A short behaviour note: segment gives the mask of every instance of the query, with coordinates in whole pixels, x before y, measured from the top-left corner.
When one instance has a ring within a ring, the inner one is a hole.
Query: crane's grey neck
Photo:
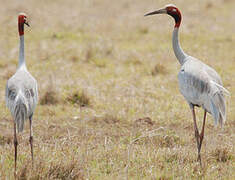
[[[185,63],[186,59],[187,56],[189,56],[185,53],[184,52],[181,47],[179,41],[178,34],[179,28],[177,27],[175,27],[173,33],[173,38],[172,40],[173,48],[175,55],[182,66]]]
[[[26,68],[25,60],[24,53],[24,35],[21,35],[20,38],[19,55],[19,60],[18,69],[23,68],[27,69]]]

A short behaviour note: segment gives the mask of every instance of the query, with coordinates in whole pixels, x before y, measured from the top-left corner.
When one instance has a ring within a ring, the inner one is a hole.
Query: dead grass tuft
[[[105,125],[111,125],[116,124],[120,122],[120,119],[117,117],[113,115],[107,114],[101,117],[95,117],[89,122],[93,123],[97,124],[97,123],[101,125],[107,124]]]
[[[112,43],[107,42],[103,40],[101,42],[93,43],[95,44],[90,44],[86,47],[84,60],[87,62],[92,62],[96,60],[97,59],[106,59],[113,54],[113,48]]]
[[[149,126],[153,126],[154,125],[154,121],[152,121],[152,119],[148,117],[143,117],[145,118],[140,118],[136,120],[135,119],[134,125],[139,126],[145,125],[146,127],[146,125]]]
[[[233,159],[233,156],[230,151],[226,148],[220,149],[219,148],[215,149],[215,150],[211,152],[211,155],[213,158],[214,159],[218,162],[226,162]]]
[[[20,172],[19,176],[19,180],[27,180],[27,167],[24,167]]]
[[[182,143],[179,136],[171,135],[165,135],[167,136],[162,136],[158,137],[159,145],[162,147],[173,147],[177,145],[181,145]]]
[[[165,66],[159,63],[155,65],[151,73],[154,77],[155,76],[161,74],[166,74],[167,72],[167,70]]]
[[[55,87],[52,75],[50,75],[49,82],[49,84],[46,91],[42,97],[41,96],[40,103],[42,105],[54,105],[58,103],[59,102],[59,98],[57,94],[56,87]]]
[[[169,180],[173,178],[169,178],[164,175],[165,176],[161,176],[158,180]]]
[[[150,30],[146,27],[141,27],[139,30],[140,33],[143,34],[147,34],[149,31]]]
[[[1,136],[0,134],[0,145],[10,144],[11,142],[11,140],[12,138],[4,136]]]
[[[171,163],[175,162],[179,160],[179,154],[177,153],[171,153],[173,154],[168,154],[164,156],[164,158],[167,163]]]
[[[103,119],[103,121],[107,124],[115,124],[121,121],[115,116],[111,115],[107,114],[109,115],[105,115]]]
[[[78,56],[74,55],[70,57],[70,60],[75,63],[79,61],[80,59]]]
[[[88,62],[95,57],[96,52],[95,52],[94,48],[90,45],[89,46],[88,45],[86,49],[85,53],[86,51],[85,56],[85,61]]]
[[[55,90],[54,89],[50,89],[48,88],[46,92],[44,94],[40,100],[40,104],[43,105],[54,105],[58,103],[59,101],[58,96]]]
[[[209,9],[213,7],[213,4],[210,2],[209,1],[206,5],[206,9]]]
[[[81,170],[78,165],[74,162],[67,164],[63,165],[65,164],[54,165],[50,167],[48,174],[48,178],[51,179],[58,179],[65,180],[69,179],[71,180],[80,179],[84,179],[84,176]]]
[[[74,92],[69,95],[67,95],[69,96],[65,99],[72,104],[82,106],[80,107],[89,106],[91,105],[91,101],[87,94],[86,94],[84,90],[82,90]]]
[[[179,145],[182,145],[183,143],[178,136],[172,135],[167,135],[163,136],[159,134],[159,135],[152,137],[146,137],[139,140],[139,143],[142,144],[154,144],[159,147],[164,148],[172,148]]]

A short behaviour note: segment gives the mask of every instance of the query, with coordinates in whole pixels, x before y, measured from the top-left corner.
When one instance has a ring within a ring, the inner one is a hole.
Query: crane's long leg
[[[201,166],[201,162],[200,149],[199,151],[200,147],[200,140],[199,142],[200,138],[199,133],[196,121],[196,118],[194,106],[193,105],[191,106],[192,112],[194,123],[195,136],[197,144],[198,152],[198,159],[200,163]]]
[[[200,135],[199,149],[199,155],[200,153],[201,147],[204,136],[204,132],[206,117],[206,113],[207,113],[205,109],[204,113],[203,124],[202,129]],[[198,156],[198,158],[199,158],[199,157]]]
[[[15,174],[16,176],[17,159],[17,146],[18,144],[16,132],[16,123],[14,120],[14,141],[15,155],[15,172],[14,170]]]
[[[32,114],[29,118],[30,130],[30,135],[29,139],[31,150],[32,165],[33,168],[34,159],[33,156],[33,134],[32,123],[32,119],[33,115]]]

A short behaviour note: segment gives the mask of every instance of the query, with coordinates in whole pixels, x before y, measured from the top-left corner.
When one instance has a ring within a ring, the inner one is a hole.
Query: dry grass
[[[40,101],[40,105],[57,105],[55,104],[59,103],[59,99],[58,94],[56,90],[56,88],[53,82],[52,77],[53,76],[50,76],[50,80],[48,86],[47,84],[46,91],[42,93],[41,92],[42,96],[40,98],[39,103]]]
[[[218,162],[226,162],[232,160],[233,160],[234,156],[232,155],[230,150],[227,148],[220,148],[215,149],[215,150],[211,152],[211,157],[213,158]]]
[[[49,90],[45,92],[45,93],[40,100],[40,104],[43,105],[53,105],[57,104],[59,100],[58,101],[57,94],[54,90],[55,89],[47,89]]]
[[[151,73],[152,73],[153,77],[154,76],[161,74],[166,74],[167,72],[166,67],[164,65],[160,64],[156,64],[153,69]]]
[[[70,102],[71,104],[76,105],[76,104],[82,107],[91,105],[91,103],[90,99],[87,94],[86,94],[84,90],[80,91],[78,91],[74,92],[69,95],[68,96],[66,99],[66,101]]]
[[[18,55],[17,15],[21,10],[29,14],[31,28],[25,28],[25,42],[26,58],[28,69],[38,81],[40,102],[34,115],[34,131],[35,167],[31,169],[28,122],[26,124],[24,132],[18,135],[19,140],[18,179],[165,179],[234,179],[235,153],[234,145],[235,139],[235,103],[234,99],[235,89],[235,53],[234,49],[235,15],[235,4],[233,0],[204,1],[199,3],[192,0],[187,1],[177,0],[173,2],[182,10],[183,19],[180,35],[181,44],[187,53],[200,59],[218,71],[222,78],[225,87],[232,93],[228,101],[227,121],[223,129],[214,127],[212,117],[208,115],[205,132],[205,139],[202,147],[203,169],[197,162],[197,154],[191,114],[188,106],[178,89],[177,76],[180,66],[173,53],[171,42],[171,33],[173,26],[173,20],[166,16],[142,17],[145,13],[165,5],[166,1],[139,1],[133,2],[129,0],[110,1],[106,0],[77,1],[71,0],[64,1],[60,0],[20,1],[8,0],[0,8],[1,15],[0,20],[1,27],[0,50],[0,111],[1,115],[0,126],[0,179],[14,179],[14,158],[12,118],[4,103],[4,92],[6,81],[16,70]],[[201,126],[203,111],[197,108],[198,122]]]

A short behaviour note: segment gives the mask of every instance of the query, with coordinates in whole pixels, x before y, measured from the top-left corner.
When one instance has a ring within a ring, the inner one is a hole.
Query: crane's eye
[[[176,9],[174,8],[171,10],[174,12],[176,12]]]

